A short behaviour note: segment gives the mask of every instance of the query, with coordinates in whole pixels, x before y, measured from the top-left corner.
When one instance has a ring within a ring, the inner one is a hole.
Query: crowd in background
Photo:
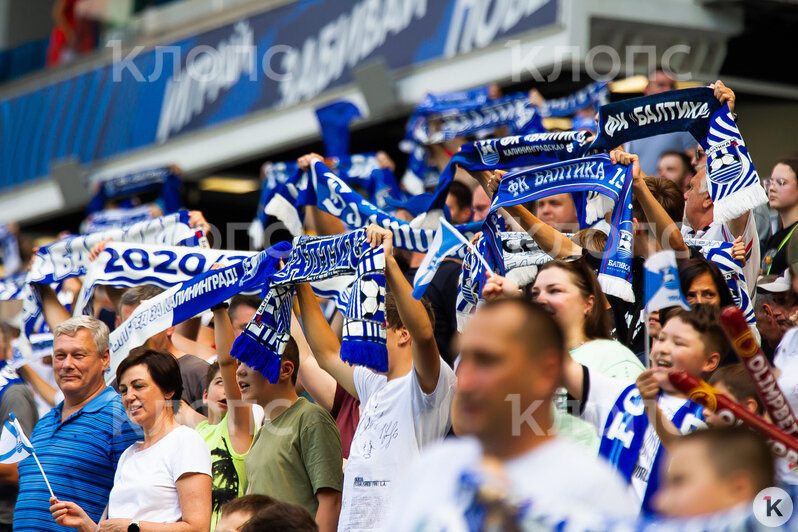
[[[20,335],[21,323],[5,323],[0,343],[8,361],[0,370],[8,383],[0,386],[0,422],[14,412],[37,454],[15,464],[0,464],[0,530],[170,531],[341,530],[522,530],[568,522],[594,530],[699,517],[698,527],[757,525],[750,508],[763,488],[798,485],[795,462],[772,453],[767,435],[746,426],[727,426],[728,419],[692,401],[667,379],[676,370],[705,381],[762,420],[774,421],[720,325],[720,309],[737,304],[724,272],[690,241],[726,242],[744,277],[755,320],[751,325],[793,411],[798,407],[798,290],[798,236],[798,156],[785,155],[772,169],[759,168],[769,202],[718,224],[707,184],[707,153],[690,133],[682,131],[636,140],[608,151],[612,163],[632,168],[632,302],[604,292],[598,278],[612,223],[608,216],[585,228],[572,193],[559,194],[500,210],[506,222],[552,258],[524,275],[485,274],[480,302],[465,323],[458,323],[458,292],[464,260],[453,256],[440,261],[422,299],[413,298],[414,281],[426,254],[399,248],[394,231],[383,225],[365,224],[365,245],[384,250],[386,372],[346,363],[340,357],[346,326],[343,313],[306,283],[296,283],[290,330],[274,378],[234,356],[236,339],[264,312],[259,296],[241,293],[151,337],[128,354],[111,375],[110,333],[165,290],[144,281],[133,287],[95,286],[87,314],[71,316],[82,286],[75,276],[56,289],[44,283],[34,287],[52,338],[52,352],[12,366],[12,340]],[[454,226],[485,221],[505,174],[504,170],[458,170],[446,196],[446,217]],[[688,305],[645,312],[644,260],[664,249],[676,251],[679,289]],[[425,194],[410,194],[405,185],[381,207],[395,219],[409,222],[428,212],[437,180],[428,178]],[[362,228],[310,204],[304,208],[303,232],[316,235],[336,235]],[[426,146],[426,170],[439,174],[470,137],[449,139]],[[664,71],[652,72],[644,96],[662,94],[677,88]],[[571,123],[595,136],[597,106],[586,106]],[[733,112],[736,94],[716,81],[713,95]],[[297,160],[298,171],[308,173],[326,158],[311,152]],[[64,6],[63,45],[81,49]],[[140,202],[108,200],[103,209],[141,208]],[[190,225],[202,229],[214,222],[193,211]],[[154,201],[148,219],[171,212],[161,201]],[[506,128],[480,132],[479,139],[508,136]],[[382,152],[379,166],[392,171],[396,164]],[[92,261],[114,240],[93,246]],[[535,90],[529,99],[542,107],[546,100]],[[34,252],[22,252],[21,272]],[[269,214],[263,229],[280,222]]]

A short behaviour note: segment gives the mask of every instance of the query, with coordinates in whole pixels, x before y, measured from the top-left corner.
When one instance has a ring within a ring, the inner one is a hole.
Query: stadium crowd
[[[766,526],[756,504],[765,504],[768,518],[787,515],[790,501],[760,495],[767,488],[781,488],[794,498],[798,476],[798,236],[798,156],[784,156],[760,181],[736,126],[735,93],[718,80],[707,88],[678,89],[665,72],[655,71],[641,99],[606,103],[606,83],[567,98],[546,100],[538,91],[523,95],[523,110],[508,120],[496,109],[519,108],[495,86],[430,97],[420,104],[408,127],[409,170],[401,180],[392,176],[397,166],[384,152],[357,157],[341,151],[264,165],[262,197],[251,232],[260,252],[213,249],[211,225],[199,211],[179,211],[178,168],[126,177],[115,186],[100,183],[81,235],[63,235],[53,243],[30,251],[17,227],[3,235],[4,300],[23,299],[22,317],[2,325],[0,403],[0,530],[162,531],[553,530],[753,530]],[[746,325],[738,337],[726,326],[735,307]],[[657,271],[652,264],[663,255],[673,262]],[[178,225],[190,227],[187,239],[175,237]],[[795,531],[794,518],[778,525]]]

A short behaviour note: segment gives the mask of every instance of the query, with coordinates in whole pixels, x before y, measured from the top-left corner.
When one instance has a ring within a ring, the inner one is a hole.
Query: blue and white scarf
[[[574,115],[577,112],[590,106],[598,107],[607,103],[609,98],[609,83],[605,81],[597,81],[570,95],[560,98],[546,100],[544,104],[538,109],[541,116],[545,118],[554,117],[565,117]]]
[[[689,131],[698,142],[702,142],[706,137],[712,115],[721,107],[720,102],[715,98],[713,89],[704,87],[678,90],[616,102],[602,106],[599,111],[599,134],[589,149],[609,150],[630,141],[674,132]]]
[[[479,105],[484,104],[490,100],[488,84],[472,89],[442,93],[427,93],[420,103],[416,107],[416,112],[433,113],[446,111],[456,106],[469,105]]]
[[[500,235],[507,278],[520,286],[524,286],[534,281],[540,265],[553,260],[547,253],[540,249],[527,232],[505,232],[501,231]],[[476,256],[477,252],[482,256],[486,256],[486,235],[483,233],[475,244],[476,254],[469,249],[464,250],[464,257],[458,283],[458,289],[456,301],[456,315],[458,332],[463,332],[466,324],[481,297],[481,289],[486,279],[485,268]]]
[[[80,276],[85,274],[90,264],[89,255],[95,245],[104,241],[145,243],[169,245],[197,245],[198,241],[195,231],[189,227],[189,219],[188,210],[132,225],[124,229],[116,229],[80,236],[71,236],[40,248],[35,255],[28,279],[32,283],[47,284],[60,281],[68,277]]]
[[[381,167],[375,153],[366,153],[330,158],[326,158],[325,163],[343,179],[349,186],[356,186],[364,190],[369,201],[382,210],[386,205],[385,199],[389,197],[397,199],[404,199],[404,195],[391,169]]]
[[[630,482],[643,445],[646,431],[649,425],[642,398],[634,382],[626,388],[616,401],[604,425],[599,450],[599,454],[609,461],[619,472],[626,481]],[[693,418],[703,421],[702,406],[688,399],[676,412],[671,420],[679,432],[683,434],[697,428],[692,422]],[[652,497],[658,486],[658,478],[664,450],[660,443],[650,470],[642,507],[645,513],[653,513]],[[692,425],[685,426],[686,422]],[[688,420],[688,415],[693,415]]]
[[[416,224],[427,229],[433,229],[436,221],[441,215],[448,194],[448,190],[453,180],[457,167],[470,171],[505,169],[547,164],[574,159],[581,157],[587,144],[588,133],[584,131],[568,131],[570,132],[539,133],[482,140],[462,145],[459,151],[451,159],[442,173],[429,207],[429,213]]]
[[[27,283],[27,271],[15,274],[0,279],[0,301],[21,300],[25,298],[24,290]]]
[[[329,237],[298,237],[283,269],[269,277],[269,289],[256,314],[235,342],[231,351],[232,356],[260,372],[272,383],[277,382],[282,354],[289,339],[290,322],[295,285],[338,276],[355,274],[357,278],[345,314],[341,352],[342,360],[355,364],[364,365],[380,372],[388,371],[384,306],[385,300],[385,256],[381,246],[372,249],[366,241],[366,229],[361,229],[350,233]]]
[[[3,266],[5,275],[10,275],[19,271],[23,267],[20,255],[17,235],[10,230],[7,224],[2,224],[0,227],[0,250],[2,250]]]
[[[725,279],[736,306],[742,310],[747,321],[752,327],[756,325],[754,308],[749,293],[742,266],[732,258],[731,253],[734,244],[729,242],[698,239],[684,239],[688,246],[697,248],[707,260],[717,265]]]
[[[732,114],[726,104],[712,115],[706,138],[701,140],[701,144],[707,155],[707,171],[706,180],[710,196],[713,201],[713,218],[715,222],[724,223],[768,202],[767,195],[760,183],[759,177]]]
[[[632,242],[631,199],[631,167],[612,164],[609,157],[603,154],[506,174],[503,178],[483,227],[487,236],[487,260],[503,275],[506,271],[502,253],[499,231],[495,222],[499,208],[524,203],[559,193],[579,191],[591,191],[607,196],[615,202],[606,249],[599,272],[598,278],[604,292],[630,302],[635,300],[631,282]]]
[[[24,384],[24,382],[17,373],[14,367],[5,360],[0,360],[0,402],[7,389],[12,385],[17,384]]]
[[[435,144],[454,139],[473,135],[479,132],[510,125],[512,132],[522,134],[545,131],[536,107],[529,103],[527,94],[519,93],[492,100],[467,102],[429,108],[419,108],[411,118],[408,129],[415,141],[423,145]]]
[[[131,287],[145,284],[157,286],[165,289],[188,280],[209,270],[214,263],[232,264],[253,256],[254,252],[206,249],[172,246],[160,246],[149,244],[135,244],[120,242],[109,242],[104,249],[91,264],[83,280],[81,291],[78,297],[73,314],[80,315],[90,310],[89,304],[95,287],[99,285],[108,285],[118,287]],[[255,287],[250,293],[259,293],[259,288]]]
[[[92,248],[100,242],[107,241],[196,246],[199,242],[197,235],[189,226],[187,210],[136,224],[125,229],[115,229],[83,236],[72,236],[40,248],[35,254],[33,263],[27,277],[28,286],[22,292],[24,325],[22,334],[28,337],[35,332],[42,330],[43,318],[41,311],[41,301],[37,290],[32,289],[31,284],[55,284],[69,277],[85,275],[91,263],[89,258]]]
[[[331,170],[339,175],[340,179],[349,185],[362,188],[368,196],[371,203],[379,208],[385,208],[387,197],[404,200],[404,195],[400,188],[392,171],[380,167],[375,153],[364,153],[325,159],[325,163]],[[267,211],[267,207],[274,197],[279,196],[283,199],[290,198],[288,204],[300,197],[300,188],[308,184],[296,163],[269,163],[265,170],[265,180],[262,186],[256,217],[250,226],[249,233],[255,247],[262,247],[264,243],[262,239],[268,216],[273,213]],[[302,218],[298,216],[290,216],[291,224],[289,229],[296,237],[301,231],[296,227],[297,221]],[[280,209],[281,213],[286,209]]]
[[[174,173],[170,167],[162,167],[143,170],[102,180],[99,185],[99,189],[87,208],[87,215],[103,210],[105,205],[106,201],[157,190],[159,194],[159,201],[165,213],[169,214],[178,211],[181,207],[180,194],[181,178]]]
[[[152,336],[184,321],[207,309],[226,300],[239,293],[257,291],[268,277],[276,271],[280,260],[286,256],[291,246],[284,241],[274,246],[224,268],[206,271],[182,283],[173,286],[164,292],[140,304],[123,323],[111,333],[109,343],[111,358],[110,368],[107,379],[112,379],[115,375],[117,366],[127,355],[131,349],[141,346]]]
[[[95,212],[87,216],[81,224],[80,229],[80,234],[87,234],[126,227],[141,222],[153,219],[152,209],[150,205],[141,205],[132,208],[108,209]]]
[[[394,247],[401,249],[426,253],[435,231],[415,229],[410,223],[394,218],[367,201],[349,186],[321,161],[313,161],[308,173],[298,173],[295,179],[288,183],[278,191],[267,206],[266,212],[283,222],[295,236],[302,234],[301,207],[308,205],[313,205],[339,219],[350,229],[358,229],[374,223],[392,231],[394,235]],[[480,224],[466,224],[455,226],[468,240],[480,229]]]

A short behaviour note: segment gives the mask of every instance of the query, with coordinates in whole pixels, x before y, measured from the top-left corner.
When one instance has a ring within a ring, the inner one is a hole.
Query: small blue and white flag
[[[418,269],[414,279],[414,288],[412,293],[413,297],[419,300],[421,299],[427,287],[432,280],[441,262],[448,256],[456,254],[457,251],[464,246],[469,247],[469,243],[462,234],[458,231],[442,217],[440,217],[440,226],[434,235],[428,251],[424,259]]]
[[[0,434],[0,463],[7,464],[17,463],[26,458],[34,452],[33,446],[26,436],[17,419],[13,413],[11,413],[8,420],[6,421]]]
[[[644,279],[646,310],[647,313],[674,306],[681,306],[689,311],[690,307],[681,292],[675,254],[674,250],[666,250],[651,255],[644,263],[645,275]]]

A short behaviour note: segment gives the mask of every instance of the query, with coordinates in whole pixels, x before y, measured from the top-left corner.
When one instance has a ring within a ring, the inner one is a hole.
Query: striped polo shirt
[[[142,440],[128,420],[119,395],[110,387],[106,387],[102,392],[62,423],[61,418],[62,402],[39,420],[35,427],[30,440],[51,484],[55,496],[60,500],[76,502],[97,523],[107,504],[118,461],[124,450],[137,440]],[[14,514],[14,530],[40,531],[73,530],[56,525],[49,509],[49,491],[33,457],[29,456],[18,464],[20,489]]]

